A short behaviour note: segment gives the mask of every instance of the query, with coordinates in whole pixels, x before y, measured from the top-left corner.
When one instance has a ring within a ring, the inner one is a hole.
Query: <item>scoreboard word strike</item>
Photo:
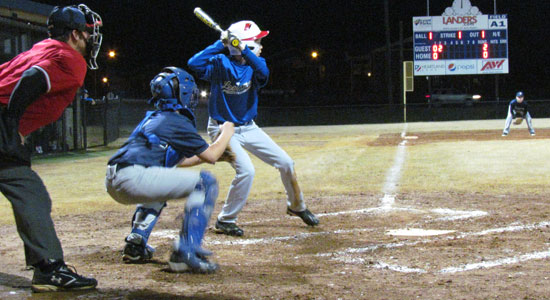
[[[495,74],[508,73],[508,26],[507,15],[476,15],[474,16],[435,16],[413,17],[414,57],[414,75],[418,76],[433,75]]]

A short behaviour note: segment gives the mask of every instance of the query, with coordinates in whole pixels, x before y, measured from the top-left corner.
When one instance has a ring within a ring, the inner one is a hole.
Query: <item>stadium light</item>
[[[311,57],[314,59],[317,59],[319,55],[320,54],[316,51],[312,51],[311,53]]]

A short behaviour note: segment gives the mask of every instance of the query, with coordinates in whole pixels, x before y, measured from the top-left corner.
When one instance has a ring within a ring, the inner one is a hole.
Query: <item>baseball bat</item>
[[[223,31],[217,22],[216,22],[206,13],[199,7],[195,7],[194,12],[195,16],[201,20],[204,23],[211,28],[221,33],[223,32]],[[237,47],[239,46],[240,42],[238,39],[231,39],[230,42],[232,46]]]
[[[208,26],[213,29],[220,32],[220,33],[223,32],[223,31],[219,25],[206,13],[199,7],[194,8],[194,12],[195,16]]]

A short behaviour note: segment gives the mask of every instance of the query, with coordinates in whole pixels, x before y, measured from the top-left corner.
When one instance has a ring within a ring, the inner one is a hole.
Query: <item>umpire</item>
[[[94,289],[97,285],[97,280],[78,275],[74,268],[67,267],[63,259],[63,252],[51,218],[51,199],[41,179],[30,167],[30,152],[23,146],[23,137],[40,128],[57,120],[66,108],[73,100],[77,91],[83,84],[86,73],[86,64],[92,69],[97,69],[96,57],[101,45],[102,36],[99,32],[99,28],[102,24],[100,16],[81,3],[77,6],[55,7],[48,18],[48,30],[49,38],[35,44],[32,48],[0,66],[0,192],[11,202],[18,232],[24,244],[26,264],[34,267],[34,273],[31,289],[36,292]]]

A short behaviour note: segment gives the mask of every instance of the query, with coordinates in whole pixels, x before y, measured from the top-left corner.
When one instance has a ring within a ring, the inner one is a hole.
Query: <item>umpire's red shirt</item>
[[[66,43],[52,39],[46,39],[36,44],[29,50],[18,55],[10,61],[0,65],[0,104],[8,105],[11,94],[22,75],[22,73],[33,66],[44,73],[48,86],[48,91],[26,109],[20,121],[20,132],[25,135],[59,119],[66,107],[72,102],[79,87],[83,86],[87,66],[83,56]]]

